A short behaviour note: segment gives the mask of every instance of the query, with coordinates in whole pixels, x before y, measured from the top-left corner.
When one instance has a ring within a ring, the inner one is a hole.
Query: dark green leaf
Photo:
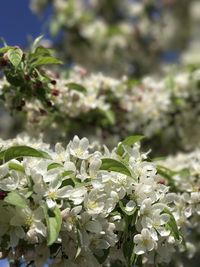
[[[0,159],[2,159],[6,162],[13,159],[27,156],[34,157],[44,158],[47,159],[51,159],[51,157],[46,152],[38,150],[35,149],[27,146],[15,146],[11,147],[6,150],[0,152]]]
[[[127,166],[121,162],[114,159],[107,158],[103,158],[105,159],[102,159],[102,164],[100,169],[103,170],[112,171],[124,174],[128,176],[132,176],[131,172]]]

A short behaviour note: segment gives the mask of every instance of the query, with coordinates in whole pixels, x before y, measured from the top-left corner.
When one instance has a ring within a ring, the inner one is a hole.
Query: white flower
[[[42,176],[32,172],[32,178],[34,182],[33,190],[34,190],[35,195],[33,195],[34,200],[37,202],[38,202],[44,198],[46,199],[47,205],[50,209],[53,209],[57,205],[56,200],[59,199],[67,198],[69,196],[68,192],[74,188],[71,186],[67,186],[61,187],[62,183],[62,179],[59,176],[50,181],[48,184],[44,183],[43,178]]]
[[[74,140],[70,142],[69,146],[69,150],[72,156],[73,155],[75,157],[82,159],[87,159],[89,156],[88,148],[89,146],[89,142],[87,138],[78,139],[80,138],[77,136],[76,136],[72,139]]]
[[[71,231],[77,220],[80,216],[77,215],[80,214],[81,210],[82,210],[82,206],[77,206],[71,209],[69,208],[67,208],[61,211],[62,217],[64,221],[64,228],[68,229],[67,230],[67,231]]]
[[[63,147],[60,143],[57,143],[55,146],[55,152],[53,154],[53,160],[59,163],[61,163],[69,160],[69,151]]]
[[[101,160],[95,155],[88,159],[89,161],[89,167],[87,167],[86,161],[82,161],[80,169],[80,173],[78,175],[77,173],[77,178],[78,178],[82,181],[83,181],[88,178],[96,180],[95,179],[98,173],[99,169],[101,165]]]
[[[63,199],[64,198],[69,198],[72,202],[73,200],[74,205],[79,205],[84,201],[87,191],[88,190],[84,187],[71,188],[70,190],[70,186],[68,186],[61,188],[59,191],[58,196]],[[65,190],[68,188],[69,188],[69,190]]]
[[[93,189],[86,197],[84,203],[84,205],[88,213],[92,215],[93,214],[101,214],[99,213],[103,212],[104,206],[104,202],[105,200],[102,195],[99,195],[98,190]]]
[[[26,175],[25,177],[24,173],[17,171],[10,171],[10,173],[9,177],[5,178],[0,180],[0,189],[4,190],[5,191],[12,191],[17,189],[18,188],[24,188],[22,187],[26,186],[27,182]]]
[[[133,240],[136,245],[134,249],[135,253],[139,255],[146,253],[147,251],[151,251],[157,247],[157,245],[154,239],[152,238],[151,233],[148,229],[144,228],[143,230],[142,228],[141,234],[139,234],[135,235]]]
[[[155,235],[155,239],[158,239],[157,235],[157,231],[161,236],[168,236],[170,233],[170,231],[166,229],[166,226],[165,226],[169,220],[169,215],[165,213],[161,214],[160,215],[160,210],[154,210],[150,217],[145,217],[145,219],[143,219],[141,223],[144,228],[148,228],[152,230],[153,228]]]
[[[40,207],[35,210],[32,210],[28,207],[24,208],[20,208],[16,207],[15,214],[11,219],[10,224],[13,226],[19,226],[17,227],[23,226],[27,227],[30,230],[34,230],[37,237],[39,234],[45,237],[46,235],[46,228],[42,221],[44,218],[43,210]]]

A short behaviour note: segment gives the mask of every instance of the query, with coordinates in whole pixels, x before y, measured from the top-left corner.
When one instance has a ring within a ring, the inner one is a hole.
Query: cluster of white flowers
[[[63,47],[62,52],[66,55],[70,55],[76,63],[81,64],[93,70],[96,67],[102,69],[106,65],[110,72],[119,73],[127,73],[138,72],[133,69],[139,67],[139,71],[145,72],[150,69],[152,72],[152,66],[155,70],[158,62],[160,64],[160,56],[162,53],[172,49],[176,46],[176,49],[183,49],[183,42],[186,44],[190,36],[189,27],[182,28],[182,19],[185,25],[189,24],[191,19],[187,11],[193,1],[187,1],[182,4],[179,0],[171,1],[145,1],[147,0],[135,1],[130,0],[118,1],[75,0],[56,0],[52,1],[44,0],[31,0],[31,7],[32,11],[40,14],[44,8],[51,4],[53,8],[53,13],[50,24],[50,29],[53,35],[63,30],[66,35],[62,41]]]
[[[169,194],[168,200],[167,202],[175,212],[173,213],[177,223],[180,228],[186,242],[185,244],[187,248],[189,258],[193,257],[195,253],[199,251],[200,245],[198,238],[200,231],[199,223],[200,215],[200,184],[199,180],[200,176],[200,152],[199,147],[192,152],[188,153],[179,153],[174,156],[169,156],[164,160],[156,162],[158,165],[162,163],[162,170],[167,174],[165,182],[168,183],[172,183],[174,188],[174,192]]]
[[[65,148],[59,143],[52,149],[42,142],[20,137],[13,140],[1,141],[2,148],[0,155],[2,160],[0,168],[0,210],[1,214],[0,221],[0,231],[1,249],[10,259],[19,258],[28,262],[34,261],[37,267],[44,265],[48,258],[52,259],[52,266],[108,266],[117,259],[127,265],[136,263],[139,258],[148,263],[160,263],[169,262],[176,246],[180,246],[181,238],[174,217],[179,210],[169,204],[169,198],[170,187],[160,182],[160,177],[157,173],[155,165],[147,161],[147,153],[141,153],[138,142],[129,147],[125,141],[119,144],[112,152],[105,147],[97,151],[89,143],[87,138],[80,139],[76,136]],[[136,140],[132,136],[132,144]]]
[[[38,131],[49,129],[49,126],[56,129],[56,136],[66,136],[66,128],[69,136],[74,134],[78,128],[82,136],[97,136],[104,144],[104,134],[107,138],[112,136],[113,140],[119,141],[120,136],[123,137],[135,133],[141,133],[150,138],[160,134],[164,137],[165,142],[173,140],[178,140],[178,146],[186,149],[190,149],[199,144],[199,125],[198,121],[199,107],[198,103],[200,98],[199,90],[200,72],[198,69],[192,71],[188,70],[173,74],[168,74],[165,78],[161,79],[151,76],[143,78],[139,83],[135,81],[135,85],[125,76],[120,79],[113,78],[106,76],[101,73],[89,73],[84,69],[80,67],[76,67],[65,77],[61,77],[56,80],[56,84],[50,85],[51,89],[50,98],[55,111],[47,111],[39,100],[28,102],[28,100],[22,109],[27,113],[27,117],[29,132],[34,134]],[[6,99],[5,104],[9,107],[9,100],[12,96],[13,90],[8,90],[6,86],[2,92]],[[193,139],[190,141],[190,136],[191,128],[193,133]]]

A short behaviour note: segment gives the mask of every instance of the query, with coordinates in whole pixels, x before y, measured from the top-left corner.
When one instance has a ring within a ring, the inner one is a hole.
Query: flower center
[[[33,218],[33,216],[28,216],[26,219],[25,224],[26,226],[31,227],[34,221]]]
[[[48,193],[48,198],[54,200],[57,198],[57,195],[55,191],[52,191]]]

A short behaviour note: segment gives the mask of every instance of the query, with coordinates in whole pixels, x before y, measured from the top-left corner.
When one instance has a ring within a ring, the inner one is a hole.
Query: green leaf
[[[180,234],[177,226],[176,221],[173,215],[170,210],[166,207],[165,209],[164,207],[163,213],[165,213],[169,215],[170,217],[170,218],[167,224],[166,224],[168,228],[172,233],[177,240],[180,240]]]
[[[38,67],[44,65],[59,64],[63,64],[63,62],[55,58],[50,56],[45,56],[47,57],[43,57],[39,58],[31,64],[32,68]]]
[[[40,46],[38,46],[35,50],[35,52],[30,54],[29,55],[28,57],[31,62],[33,63],[39,59],[37,58],[47,57],[51,57],[52,51],[52,49],[50,49]]]
[[[67,83],[66,85],[69,89],[74,90],[81,92],[86,92],[87,91],[86,88],[79,84],[75,83]]]
[[[47,210],[49,209],[45,206],[42,207],[43,209],[46,221],[47,227],[47,245],[49,246],[53,244],[57,239],[61,228],[62,220],[60,209],[57,207],[53,210]]]
[[[0,159],[2,159],[6,162],[10,160],[22,157],[30,156],[31,157],[36,157],[48,159],[52,159],[51,158],[48,153],[45,152],[40,150],[37,150],[28,146],[15,146],[11,147],[6,150],[0,152]]]
[[[123,145],[126,145],[131,146],[135,144],[135,143],[140,141],[146,137],[139,135],[135,135],[137,136],[130,136],[120,143],[117,149],[117,154],[121,156],[123,155],[124,151]]]
[[[15,48],[8,50],[7,54],[8,58],[14,67],[18,67],[18,66],[20,63],[22,59],[23,53],[23,51],[19,48]]]
[[[103,170],[112,171],[124,174],[128,176],[132,176],[131,172],[127,166],[121,162],[114,159],[107,158],[103,158],[105,159],[102,159],[102,164],[100,169]]]
[[[61,167],[63,167],[63,165],[58,163],[52,163],[48,165],[47,169],[49,172],[49,170]]]
[[[15,206],[23,208],[27,207],[27,204],[26,199],[16,192],[11,192],[5,197],[4,202],[5,202]]]
[[[34,54],[36,54],[38,56],[43,56],[41,55],[46,56],[51,56],[51,50],[47,48],[40,46],[38,47],[37,47]]]
[[[63,179],[64,177],[69,176],[75,173],[73,172],[75,171],[68,170],[70,171],[64,171],[62,174]]]
[[[11,162],[9,164],[9,169],[14,170],[21,172],[23,172],[24,174],[25,171],[23,166],[19,164]]]

